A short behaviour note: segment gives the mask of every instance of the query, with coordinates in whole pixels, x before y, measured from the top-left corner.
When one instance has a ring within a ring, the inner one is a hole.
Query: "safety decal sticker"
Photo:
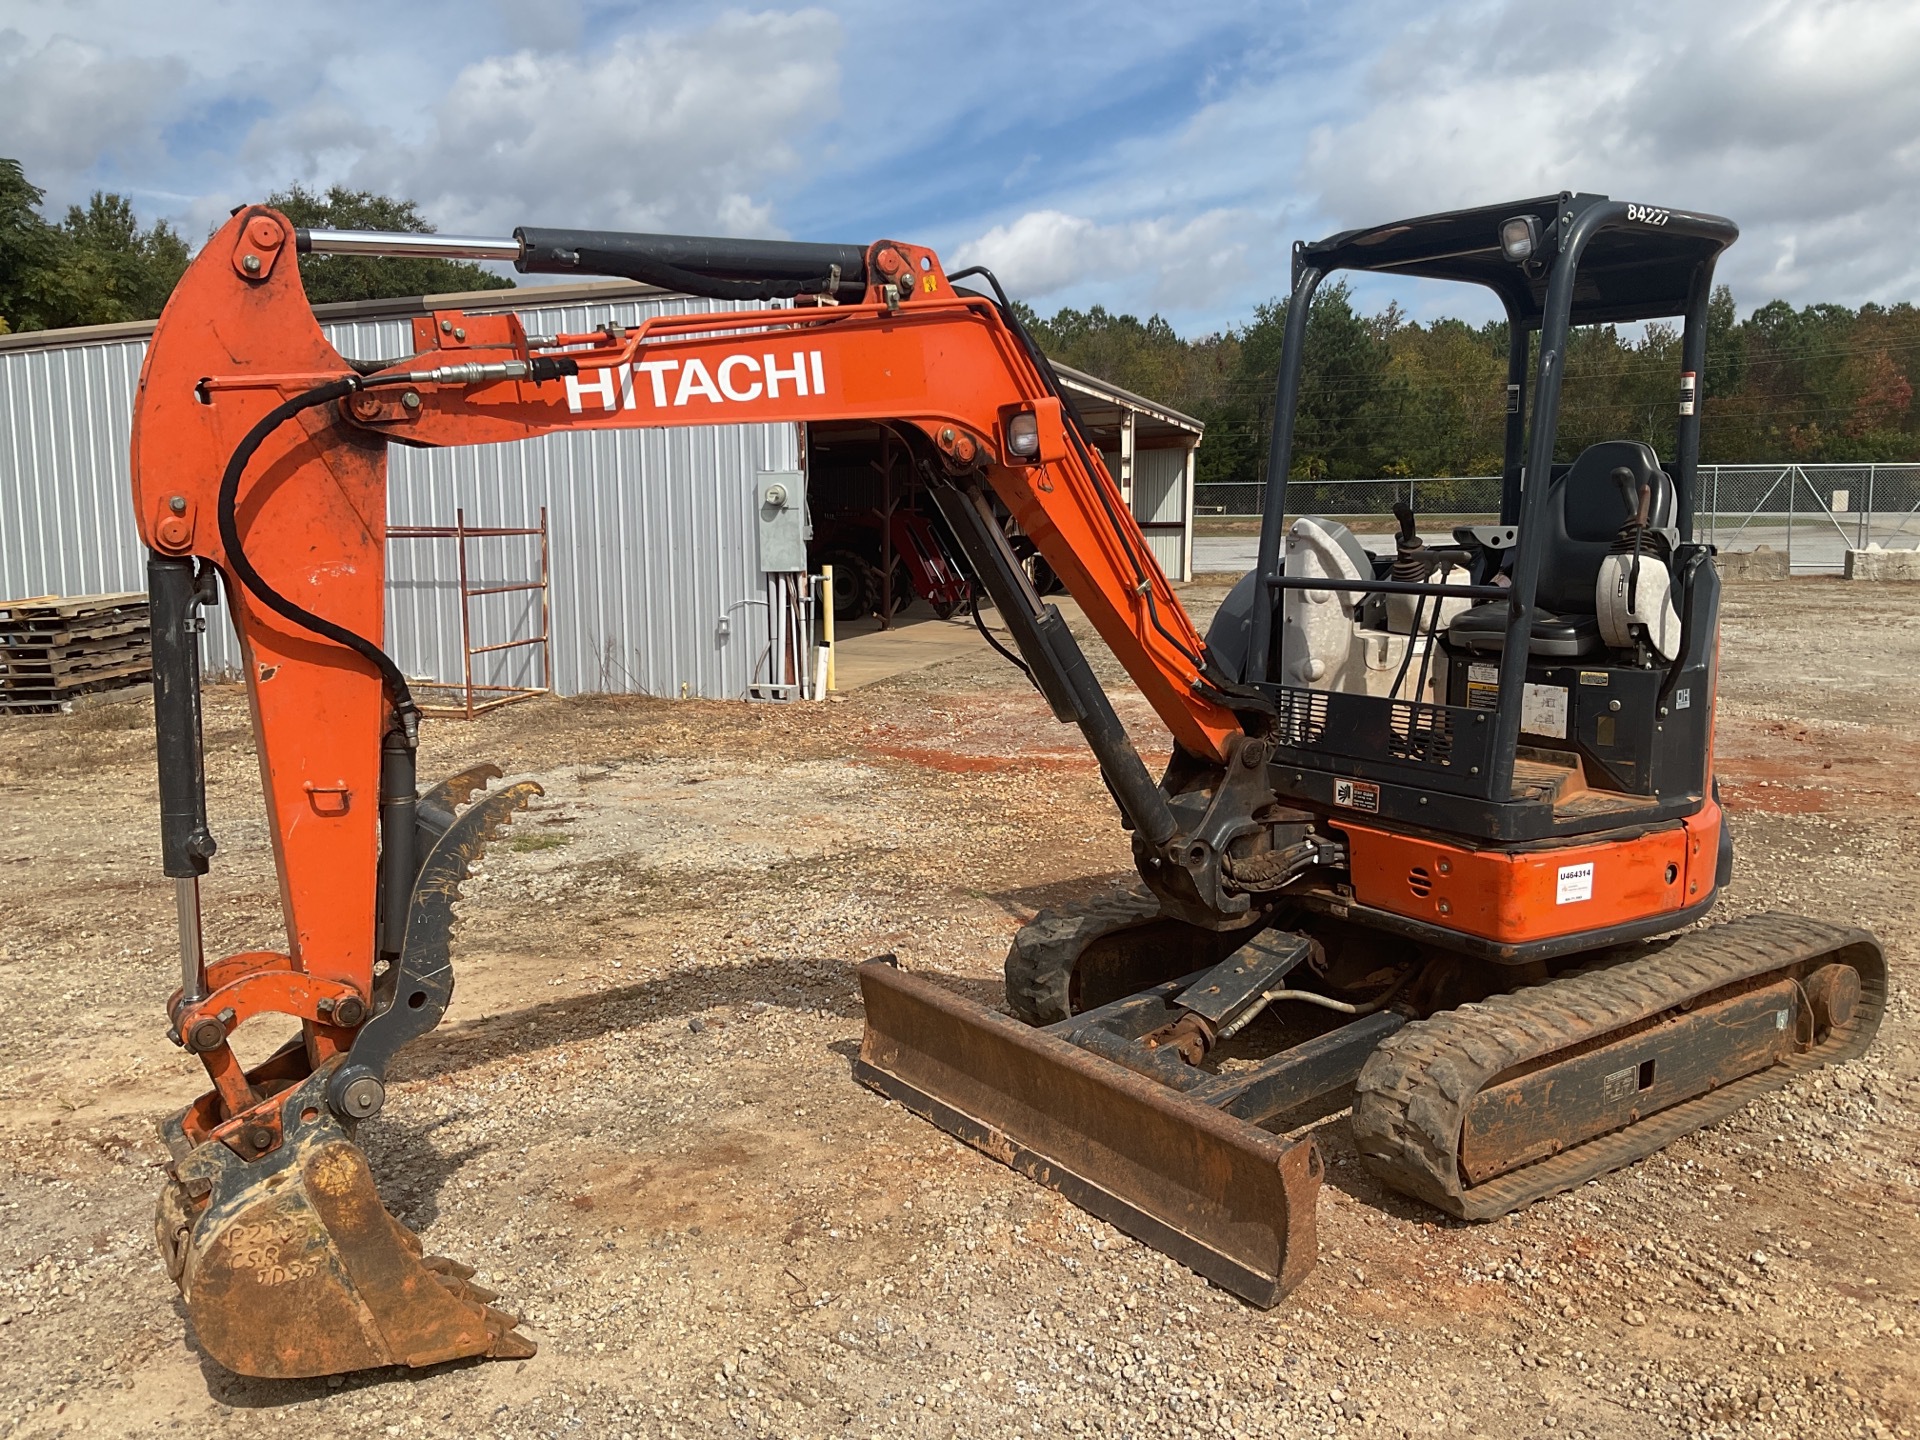
[[[1557,878],[1556,905],[1562,905],[1590,900],[1593,894],[1594,863],[1586,863],[1559,867]]]
[[[1380,811],[1380,786],[1374,783],[1337,777],[1334,786],[1334,804],[1374,814]]]
[[[1491,664],[1475,663],[1468,666],[1467,703],[1469,709],[1492,710],[1498,707],[1498,666]]]
[[[1690,688],[1679,688],[1674,695],[1674,709],[1679,710],[1689,709],[1691,705],[1691,693]]]

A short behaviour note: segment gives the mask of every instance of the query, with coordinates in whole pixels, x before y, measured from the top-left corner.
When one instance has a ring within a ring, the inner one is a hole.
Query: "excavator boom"
[[[564,431],[699,424],[867,419],[889,425],[907,442],[973,569],[1002,613],[1057,717],[1079,724],[1140,844],[1165,848],[1179,826],[1058,612],[1035,595],[1007,545],[988,497],[1012,513],[1188,752],[1221,763],[1243,739],[1234,699],[1210,674],[1203,644],[1037,351],[996,301],[954,289],[933,252],[896,242],[841,248],[529,230],[507,243],[298,231],[274,210],[240,210],[197,256],[160,319],[143,373],[133,443],[133,506],[151,557],[164,858],[181,914],[182,985],[169,1004],[169,1032],[206,1066],[212,1089],[164,1127],[176,1159],[160,1218],[160,1241],[204,1344],[229,1368],[258,1375],[316,1374],[374,1364],[527,1353],[530,1344],[452,1262],[422,1259],[417,1241],[381,1210],[352,1134],[385,1106],[387,1066],[398,1048],[436,1023],[451,996],[450,908],[473,860],[536,787],[487,788],[500,772],[466,773],[420,795],[413,770],[418,711],[382,637],[387,445],[480,445]],[[631,330],[528,337],[516,317],[437,313],[415,321],[410,354],[379,365],[349,364],[325,341],[300,287],[297,253],[317,249],[506,255],[527,269],[620,273],[714,296],[800,303],[731,313],[659,317]],[[199,881],[215,855],[201,781],[196,633],[218,577],[241,641],[289,948],[210,959],[201,952]],[[243,1071],[229,1038],[247,1020],[271,1014],[296,1022],[300,1033],[264,1065]],[[1302,1176],[1301,1157],[1287,1171],[1297,1214]]]

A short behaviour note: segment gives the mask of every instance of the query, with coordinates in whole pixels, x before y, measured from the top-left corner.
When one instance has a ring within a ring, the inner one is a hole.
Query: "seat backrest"
[[[1595,607],[1595,591],[1600,565],[1617,534],[1633,511],[1611,474],[1623,466],[1633,473],[1636,489],[1644,481],[1652,486],[1651,523],[1660,528],[1675,525],[1677,490],[1649,445],[1638,441],[1613,441],[1594,444],[1582,452],[1565,475],[1551,486],[1546,505],[1547,534],[1537,592],[1538,605],[1560,614],[1593,614]]]

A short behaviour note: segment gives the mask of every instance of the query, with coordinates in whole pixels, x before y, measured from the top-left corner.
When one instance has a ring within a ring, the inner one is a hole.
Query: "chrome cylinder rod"
[[[518,239],[416,233],[302,228],[296,230],[296,247],[300,253],[351,254],[507,261],[518,261],[524,250]]]
[[[205,999],[207,994],[201,927],[201,914],[198,877],[176,879],[175,883],[180,947],[183,1003],[193,1004]]]

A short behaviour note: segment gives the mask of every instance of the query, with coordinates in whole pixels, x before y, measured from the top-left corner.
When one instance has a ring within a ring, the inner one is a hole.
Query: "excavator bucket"
[[[313,1377],[389,1365],[425,1366],[467,1357],[522,1358],[536,1353],[533,1342],[516,1331],[516,1318],[489,1306],[493,1293],[470,1283],[471,1268],[424,1254],[419,1239],[384,1210],[362,1152],[325,1104],[331,1064],[285,1093],[277,1110],[283,1143],[266,1155],[246,1160],[219,1139],[190,1147],[176,1120],[165,1127],[177,1156],[157,1214],[157,1239],[201,1345],[216,1362],[238,1374],[267,1378]]]
[[[859,967],[867,1024],[855,1075],[861,1082],[1257,1306],[1271,1306],[1306,1277],[1317,1258],[1315,1211],[1323,1170],[1312,1141],[1291,1143],[1075,1043],[1054,1027],[1036,1030],[951,993],[882,959]]]
[[[421,1241],[384,1209],[352,1128],[328,1098],[336,1076],[383,1095],[378,1079],[392,1053],[439,1022],[454,988],[450,951],[454,901],[486,846],[540,788],[528,781],[482,793],[499,768],[482,764],[453,777],[420,797],[420,825],[434,840],[416,875],[402,951],[391,973],[390,1003],[362,1026],[352,1049],[308,1072],[305,1042],[298,1037],[246,1076],[249,1092],[268,1097],[227,1124],[209,1128],[205,1097],[161,1127],[174,1158],[157,1210],[157,1240],[201,1344],[211,1357],[235,1373],[267,1378],[312,1377],[396,1364],[420,1367],[468,1357],[523,1358],[536,1353],[513,1316],[492,1307],[493,1293],[470,1283],[474,1270],[450,1260],[424,1256]]]

